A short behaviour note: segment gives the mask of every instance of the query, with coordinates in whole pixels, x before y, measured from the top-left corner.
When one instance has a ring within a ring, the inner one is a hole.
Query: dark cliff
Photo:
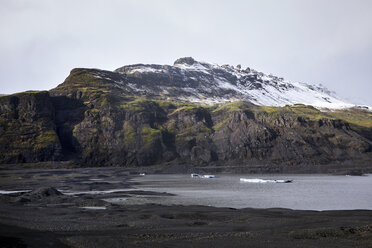
[[[56,132],[55,119],[55,110],[53,106],[48,92],[26,92],[8,96],[0,97],[0,161],[3,163],[12,163],[33,162],[62,159],[61,146]]]
[[[10,163],[44,161],[73,159],[85,165],[96,166],[144,166],[156,164],[181,163],[200,165],[220,165],[237,164],[241,165],[278,164],[296,165],[301,164],[325,164],[349,161],[363,164],[372,163],[372,113],[364,110],[353,109],[328,112],[322,112],[310,106],[300,105],[281,107],[269,107],[257,106],[249,102],[235,102],[210,106],[205,106],[177,101],[151,98],[151,92],[139,93],[114,82],[130,83],[130,79],[117,73],[90,69],[74,69],[64,83],[48,92],[28,92],[0,97],[0,163]]]

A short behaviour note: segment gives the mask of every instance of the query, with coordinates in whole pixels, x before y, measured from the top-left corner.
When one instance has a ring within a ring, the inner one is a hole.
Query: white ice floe
[[[269,181],[270,180],[258,179],[250,179],[240,178],[241,183],[242,182],[255,183],[268,183]]]
[[[105,210],[106,208],[107,207],[92,206],[84,206],[86,207],[81,207],[79,208],[90,210]]]
[[[240,182],[253,183],[290,183],[293,181],[291,180],[280,180],[282,179],[274,180],[258,179],[259,178],[252,179],[240,178]]]
[[[22,193],[26,193],[32,191],[30,190],[9,190],[11,191],[7,190],[0,190],[0,194],[11,194]]]
[[[214,178],[217,176],[213,175],[203,175],[202,178]]]
[[[191,178],[214,178],[217,176],[213,175],[202,175],[194,173],[192,173],[191,176]]]

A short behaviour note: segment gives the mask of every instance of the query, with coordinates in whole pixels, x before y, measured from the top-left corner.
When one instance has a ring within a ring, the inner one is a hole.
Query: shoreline
[[[362,165],[358,164],[355,165],[350,162],[344,163],[317,165],[282,165],[274,164],[240,165],[231,165],[219,166],[215,165],[207,166],[195,166],[187,164],[177,164],[179,163],[163,165],[165,164],[139,167],[119,167],[121,166],[105,167],[100,166],[92,167],[86,167],[72,161],[47,161],[45,162],[9,164],[0,164],[0,171],[15,170],[38,170],[79,169],[97,169],[95,170],[115,169],[126,170],[131,175],[139,175],[140,173],[155,174],[188,174],[192,173],[205,174],[217,173],[226,174],[329,174],[342,175],[353,174],[357,175],[366,174],[372,174],[372,164],[366,164]]]

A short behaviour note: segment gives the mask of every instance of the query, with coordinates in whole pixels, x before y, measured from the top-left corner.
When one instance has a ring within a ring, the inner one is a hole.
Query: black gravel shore
[[[108,203],[103,199],[119,196],[151,195],[159,193],[139,191],[127,191],[132,185],[128,171],[120,168],[98,168],[94,169],[40,169],[0,170],[0,190],[27,190],[27,192],[0,195],[0,247],[168,247],[364,247],[372,247],[372,211],[363,210],[341,211],[303,211],[284,209],[238,209],[201,206],[119,205]],[[89,194],[85,192],[95,191],[100,194]],[[106,191],[112,189],[122,189],[122,191]]]

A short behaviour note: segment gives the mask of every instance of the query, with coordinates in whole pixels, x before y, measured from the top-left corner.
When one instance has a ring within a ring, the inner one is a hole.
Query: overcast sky
[[[342,97],[356,103],[372,105],[372,0],[259,0],[255,1],[243,0],[147,0],[88,0],[84,1],[72,0],[0,0],[0,93],[11,93],[28,90],[51,89],[63,82],[73,67],[88,67],[112,70],[127,64],[141,63],[172,64],[178,57],[191,56],[198,60],[216,63],[247,66],[266,73],[284,77],[289,80],[317,84],[322,84]]]

